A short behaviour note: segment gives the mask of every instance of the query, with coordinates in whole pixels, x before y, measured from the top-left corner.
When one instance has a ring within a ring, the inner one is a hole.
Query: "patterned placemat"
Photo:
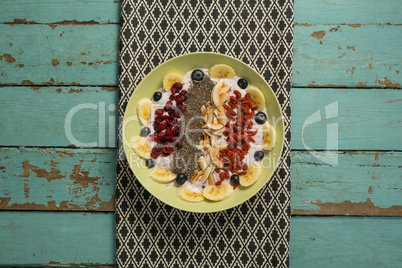
[[[118,267],[287,267],[289,263],[290,197],[290,95],[292,64],[293,26],[293,2],[289,0],[266,1],[218,0],[186,1],[182,0],[170,1],[123,0],[121,12],[122,18],[119,78],[119,116],[122,117],[131,94],[143,77],[162,62],[181,54],[199,51],[211,51],[229,55],[239,59],[256,69],[271,86],[279,100],[283,111],[286,135],[282,162],[270,182],[255,196],[240,206],[221,212],[206,214],[192,213],[179,210],[164,204],[146,191],[132,173],[124,156],[123,146],[119,144],[117,167],[116,200],[116,257]],[[119,123],[119,140],[121,140],[122,125]]]

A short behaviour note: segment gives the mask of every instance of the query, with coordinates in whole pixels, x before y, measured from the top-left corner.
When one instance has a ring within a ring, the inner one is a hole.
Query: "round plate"
[[[282,114],[279,103],[273,91],[263,78],[253,69],[244,63],[234,58],[222,54],[203,52],[180,55],[163,63],[150,72],[139,84],[130,98],[125,113],[123,121],[123,137],[125,154],[132,170],[139,181],[150,193],[163,202],[173,207],[184,210],[194,212],[213,212],[225,210],[241,204],[256,194],[271,178],[279,163],[282,154],[284,135],[284,128]],[[176,196],[177,187],[174,186],[167,188],[166,184],[157,183],[148,177],[148,170],[145,166],[144,161],[134,153],[133,149],[128,146],[128,142],[132,136],[139,135],[141,127],[136,115],[137,103],[141,98],[152,98],[153,93],[162,87],[162,81],[164,76],[169,73],[174,72],[182,75],[191,70],[198,68],[208,68],[213,65],[221,63],[227,64],[235,70],[237,76],[245,78],[252,84],[260,88],[265,96],[269,122],[273,125],[277,133],[277,140],[274,149],[267,153],[262,163],[263,168],[261,177],[254,185],[247,187],[238,187],[232,196],[225,200],[216,202],[205,200],[198,203],[193,203],[182,200]]]

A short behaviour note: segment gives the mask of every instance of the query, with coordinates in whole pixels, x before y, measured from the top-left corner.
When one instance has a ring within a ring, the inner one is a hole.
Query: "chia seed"
[[[173,151],[173,162],[172,171],[177,174],[180,173],[185,173],[190,180],[198,168],[198,159],[201,155],[205,155],[203,151],[198,149],[199,142],[203,139],[202,118],[201,107],[207,102],[211,100],[211,93],[215,84],[207,74],[202,81],[192,81],[187,94],[187,99],[185,103],[186,109],[182,117],[182,121],[183,123],[180,129],[183,145],[181,149]]]

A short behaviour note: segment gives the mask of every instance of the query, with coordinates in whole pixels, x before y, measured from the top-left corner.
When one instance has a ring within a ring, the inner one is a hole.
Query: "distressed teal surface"
[[[292,81],[294,86],[328,86],[355,87],[359,86],[364,87],[401,87],[402,81],[402,73],[400,76],[402,57],[402,47],[396,44],[402,43],[402,30],[401,26],[388,25],[365,25],[356,28],[345,25],[340,26],[332,25],[318,25],[320,26],[300,27],[295,27],[294,44],[294,60]],[[311,36],[322,32],[318,37]]]
[[[356,24],[385,23],[398,24],[402,22],[400,12],[401,0],[336,0],[294,0],[295,18],[295,23],[322,24]]]
[[[45,212],[0,212],[0,256],[0,265],[49,265],[56,266],[62,264],[113,264],[115,261],[115,218],[114,213],[98,213],[64,212],[53,213]]]
[[[21,146],[68,146],[73,144],[79,147],[116,147],[116,132],[117,120],[116,116],[117,96],[116,88],[86,87],[43,87],[36,89],[29,87],[5,87],[0,89],[1,94],[0,103],[0,144],[4,146],[12,145]],[[71,124],[71,132],[67,129]]]
[[[104,85],[117,84],[117,71],[118,41],[119,25],[59,25],[54,29],[47,25],[10,25],[0,24],[0,46],[0,55],[9,54],[15,61],[7,62],[5,56],[0,62],[0,78],[1,84],[14,83],[18,84],[53,85],[63,84],[72,85]],[[20,68],[20,64],[25,65]]]
[[[0,210],[25,210],[84,210],[113,211],[113,199],[115,188],[115,163],[116,159],[115,150],[105,149],[69,149],[61,148],[49,149],[27,148],[0,148]],[[372,215],[390,215],[385,209],[393,206],[402,206],[401,198],[402,192],[402,152],[342,152],[336,153],[339,159],[337,166],[332,167],[318,159],[311,153],[295,151],[292,154],[292,210],[298,215],[302,211],[307,213],[328,214],[328,211],[323,212],[317,204],[317,200],[337,204],[347,201],[354,203],[365,202],[370,199],[374,207],[364,213]],[[338,210],[329,213],[336,213],[349,214],[346,206],[338,206]],[[44,170],[39,174],[48,173],[47,177],[38,176],[38,169]],[[60,178],[48,180],[49,176],[60,174]],[[26,160],[33,167],[24,169],[24,164]],[[84,176],[79,177],[73,172],[79,170]],[[25,169],[29,172],[29,177],[24,176]]]
[[[355,217],[302,217],[292,217],[291,225],[290,246],[290,267],[296,267],[298,268],[309,267],[359,268],[376,267],[399,267],[402,261],[402,240],[400,239],[402,235],[402,218]]]
[[[337,143],[340,150],[402,150],[402,139],[400,133],[402,133],[402,121],[400,116],[402,109],[402,92],[398,90],[370,89],[339,89],[317,88],[293,88],[292,93],[292,149],[307,149],[311,148],[317,150],[334,149]],[[322,120],[309,125],[307,119],[318,111]],[[338,123],[338,143],[335,135],[336,129],[330,131],[332,135],[327,135],[327,128],[329,124],[335,124]],[[331,115],[331,113],[326,114],[325,110],[331,104],[338,107],[338,114]],[[305,124],[304,133],[303,130],[303,124]],[[304,143],[303,140],[302,131],[304,136]]]
[[[31,1],[21,0],[3,0],[0,19],[0,23],[9,22],[14,22],[14,19],[24,19],[38,23],[53,23],[65,20],[90,21],[92,20],[99,23],[119,23],[119,8],[121,0],[93,0],[89,1],[73,0],[63,0],[57,1],[51,0]],[[382,0],[380,5],[377,0],[298,0],[294,1],[295,15],[295,23],[324,24],[349,24],[358,23],[362,24],[375,23],[387,23],[396,24],[401,23],[401,17],[399,11],[401,2],[398,0]]]
[[[341,203],[345,201],[349,201],[353,203],[365,203],[369,198],[375,207],[368,211],[360,211],[360,215],[393,215],[380,209],[389,208],[396,205],[402,207],[402,152],[362,152],[333,152],[330,157],[337,157],[338,161],[337,166],[331,166],[316,158],[313,152],[309,153],[305,152],[292,152],[292,164],[291,168],[292,180],[292,192],[291,205],[293,210],[316,211],[322,215],[320,207],[316,204],[318,200],[323,203]],[[346,206],[334,206],[333,211],[327,211],[324,213],[332,215],[341,213],[345,215]],[[318,152],[319,155],[325,156],[326,152]],[[343,207],[344,211],[339,209]]]
[[[53,29],[47,25],[17,25],[13,26],[0,24],[0,36],[8,36],[0,40],[0,55],[9,54],[15,61],[7,62],[5,56],[0,62],[0,84],[48,84],[117,85],[118,25],[60,25]],[[387,25],[366,25],[356,28],[349,26],[321,25],[307,27],[295,26],[294,48],[293,85],[299,87],[313,86],[346,87],[400,87],[402,79],[399,74],[402,57],[402,49],[398,45],[402,40],[401,26]],[[325,35],[320,39],[310,36],[315,32],[324,31]],[[59,64],[55,66],[53,60],[57,60]],[[67,62],[71,62],[72,66],[68,66]],[[20,68],[20,64],[25,65]]]
[[[306,149],[305,145],[313,149],[320,150],[327,148],[327,124],[338,123],[338,148],[342,150],[402,150],[401,143],[402,122],[399,114],[402,109],[402,96],[400,90],[368,89],[339,89],[317,88],[292,88],[292,149]],[[116,111],[110,111],[111,105],[117,104],[117,91],[108,91],[116,88],[86,87],[61,87],[61,93],[57,91],[60,87],[45,87],[35,90],[29,87],[4,87],[0,89],[2,96],[0,100],[0,126],[4,131],[0,131],[0,144],[7,146],[67,146],[75,143],[67,138],[64,126],[66,117],[71,109],[81,104],[97,105],[97,109],[81,109],[72,118],[72,134],[77,141],[88,144],[79,147],[116,147],[114,137],[110,140],[109,131],[114,132],[114,125],[113,121],[117,122]],[[331,118],[326,121],[325,106],[338,101],[338,117]],[[304,130],[304,145],[302,138],[302,128],[307,119],[319,110],[323,120],[307,126]],[[99,124],[99,108],[105,111],[105,119]],[[331,139],[329,145],[336,145],[335,139]]]
[[[49,264],[49,262],[57,262],[61,264],[82,263],[115,264],[114,245],[114,213],[76,213],[18,212],[0,212],[0,241],[11,241],[7,243],[0,243],[0,254],[1,264],[7,265]],[[323,217],[293,217],[291,225],[290,260],[291,267],[397,267],[401,261],[401,218]]]
[[[26,19],[27,22],[42,23],[52,23],[75,20],[79,22],[84,22],[93,21],[99,23],[117,23],[120,19],[119,15],[121,0],[115,0],[55,0],[2,0],[0,14],[0,22],[14,22],[15,19]]]
[[[115,150],[99,149],[86,150],[82,149],[49,149],[27,148],[0,148],[0,210],[91,210],[114,211],[114,199],[116,154]]]

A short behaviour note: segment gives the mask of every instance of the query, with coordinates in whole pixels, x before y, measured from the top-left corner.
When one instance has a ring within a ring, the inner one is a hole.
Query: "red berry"
[[[183,104],[178,104],[177,106],[180,110],[183,114],[185,111],[185,107],[187,107]]]
[[[187,91],[186,90],[182,90],[180,93],[180,95],[186,95],[187,93]]]
[[[155,115],[158,116],[163,114],[163,109],[159,109],[155,110]]]
[[[173,136],[177,136],[176,137],[180,135],[180,131],[178,127],[174,127],[172,131],[173,131]]]

